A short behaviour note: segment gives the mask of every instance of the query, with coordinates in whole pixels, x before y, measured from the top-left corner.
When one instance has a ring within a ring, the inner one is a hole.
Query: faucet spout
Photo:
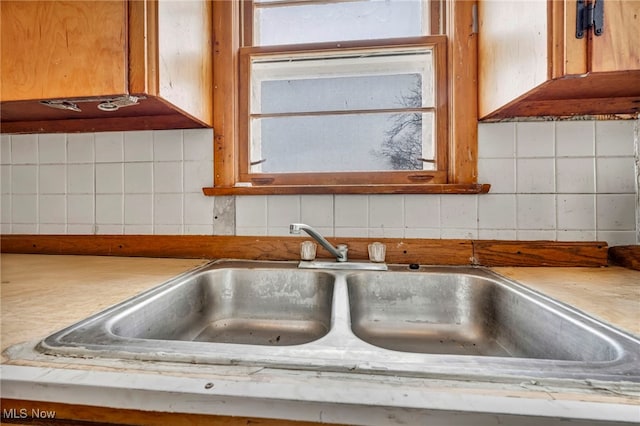
[[[290,226],[290,234],[299,235],[301,231],[305,231],[309,235],[334,256],[338,262],[347,262],[347,252],[348,250],[346,245],[338,245],[337,247],[333,247],[326,239],[310,226],[305,224],[299,223],[291,223]]]

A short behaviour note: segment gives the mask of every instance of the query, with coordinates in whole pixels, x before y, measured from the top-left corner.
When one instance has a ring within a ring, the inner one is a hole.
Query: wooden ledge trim
[[[370,185],[273,185],[241,187],[209,187],[203,188],[203,193],[208,196],[225,195],[287,195],[310,194],[480,194],[489,192],[490,184],[400,184],[396,185],[384,184],[374,184]]]
[[[630,245],[626,246],[620,246],[610,247],[608,250],[608,254],[610,263],[613,264],[636,270],[640,270],[640,245]]]
[[[3,235],[0,240],[2,253],[54,254],[61,255],[95,255],[184,258],[229,258],[267,260],[299,260],[299,245],[305,238],[293,237],[213,236],[109,235]],[[387,244],[387,263],[435,265],[523,266],[599,267],[607,265],[607,244],[603,242],[508,241],[428,239],[369,238],[327,238],[334,244],[345,243],[349,245],[349,258],[355,260],[368,260],[367,245],[375,240]],[[318,247],[318,258],[330,258],[329,253]]]

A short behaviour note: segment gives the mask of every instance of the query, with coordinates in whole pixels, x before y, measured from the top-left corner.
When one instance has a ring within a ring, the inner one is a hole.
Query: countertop
[[[497,406],[506,407],[504,398],[515,398],[519,401],[563,401],[561,406],[545,408],[546,414],[569,409],[582,411],[581,416],[602,416],[603,407],[615,407],[616,413],[624,412],[627,420],[637,414],[636,420],[640,420],[639,395],[638,388],[623,392],[580,388],[565,389],[550,385],[541,390],[533,383],[529,385],[454,383],[386,377],[372,378],[356,377],[352,379],[343,374],[325,374],[261,369],[248,371],[246,367],[200,366],[197,371],[189,366],[163,365],[153,366],[148,363],[61,359],[49,360],[43,355],[26,356],[34,342],[60,329],[206,262],[207,260],[1,254],[1,337],[3,380],[15,386],[15,392],[8,395],[3,386],[3,397],[18,398],[29,380],[41,380],[44,374],[59,385],[73,371],[111,375],[124,371],[146,377],[161,370],[163,380],[174,377],[173,385],[162,383],[157,378],[143,391],[161,393],[163,386],[175,387],[177,380],[200,380],[203,375],[228,382],[227,393],[235,386],[255,384],[252,380],[273,384],[281,380],[279,401],[287,401],[287,386],[295,386],[296,392],[300,391],[299,379],[316,386],[325,386],[322,396],[290,396],[301,404],[336,406],[346,397],[333,394],[334,402],[326,395],[331,386],[345,387],[345,382],[351,383],[350,394],[353,399],[358,386],[367,388],[369,400],[359,408],[369,407],[367,416],[373,416],[372,406],[393,396],[384,395],[390,387],[407,386],[399,390],[410,399],[412,392],[432,392],[428,403],[436,404],[423,409],[445,412],[457,411],[452,401],[457,400],[461,413],[466,408],[494,413]],[[595,268],[527,268],[501,267],[492,270],[632,334],[640,337],[640,272],[619,267]],[[339,415],[341,409],[335,409],[331,418],[324,407],[325,416],[308,414],[290,406],[286,419],[354,422],[349,420],[359,406],[354,399],[349,414]],[[198,413],[234,415],[232,400],[239,401],[246,388],[237,395],[227,395],[227,407],[202,409],[191,400],[191,410]],[[419,402],[402,404],[393,402],[386,409],[385,419],[390,420],[388,413],[394,406],[399,411],[393,414],[399,421],[418,408]],[[491,404],[469,404],[462,395],[475,398],[496,398]],[[511,408],[503,414],[536,415],[534,408],[520,410]],[[125,409],[130,402],[121,401],[115,392],[109,405]],[[255,388],[252,400],[256,401],[274,391]],[[126,385],[116,375],[101,380],[118,382],[118,389]],[[224,386],[216,386],[216,398],[224,397]],[[570,405],[595,403],[591,408]],[[382,393],[375,397],[376,385]],[[15,345],[19,350],[4,351]],[[78,396],[79,400],[71,403],[87,403]],[[415,394],[416,401],[426,396]],[[276,416],[265,409],[266,416]],[[79,387],[84,381],[76,377]],[[57,379],[50,374],[54,371],[58,373]]]

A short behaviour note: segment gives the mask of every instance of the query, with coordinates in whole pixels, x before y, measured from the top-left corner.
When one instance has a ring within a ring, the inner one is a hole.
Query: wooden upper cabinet
[[[524,2],[518,1],[480,0],[478,5],[479,27],[479,117],[486,120],[532,116],[563,116],[601,114],[637,114],[640,108],[640,0],[604,0],[604,22],[602,35],[596,37],[592,29],[587,30],[583,38],[576,38],[577,0],[536,0]]]
[[[181,2],[157,0],[61,1],[56,0],[34,1],[2,1],[0,5],[1,27],[0,125],[2,132],[60,132],[211,127],[212,122],[212,3],[206,0]],[[137,104],[108,111],[99,109],[97,105],[127,99]],[[42,100],[69,106],[75,105],[76,110],[55,108],[44,105]]]

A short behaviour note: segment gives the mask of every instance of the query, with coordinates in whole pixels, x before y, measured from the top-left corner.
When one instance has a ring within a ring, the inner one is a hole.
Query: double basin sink
[[[404,266],[391,266],[388,271],[298,269],[296,262],[222,261],[213,262],[171,280],[52,335],[40,342],[38,349],[48,354],[230,365],[247,365],[330,371],[349,371],[417,377],[512,378],[549,378],[640,382],[640,340],[490,271],[482,268],[424,267],[415,270]]]

